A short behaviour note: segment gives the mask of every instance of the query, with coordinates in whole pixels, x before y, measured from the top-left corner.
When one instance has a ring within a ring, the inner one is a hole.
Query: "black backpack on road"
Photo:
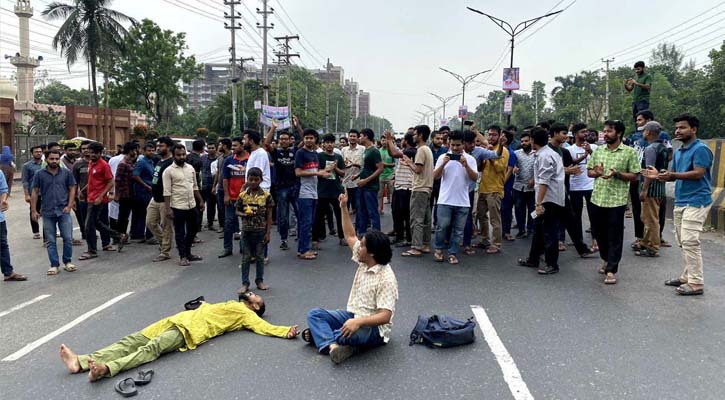
[[[476,340],[474,331],[476,324],[472,317],[465,321],[462,321],[441,315],[434,315],[430,317],[419,316],[415,327],[410,335],[410,346],[417,344],[424,344],[429,347],[434,348],[445,348],[458,346],[472,343]]]

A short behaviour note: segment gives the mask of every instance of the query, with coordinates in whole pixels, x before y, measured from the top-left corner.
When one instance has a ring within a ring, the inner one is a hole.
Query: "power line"
[[[279,7],[290,22],[297,32],[302,32],[296,25],[283,6],[280,0],[276,0],[276,2]],[[316,49],[312,43],[305,38],[305,36],[300,33],[300,37],[309,44],[312,49],[324,60],[325,56]],[[314,55],[310,54],[312,57],[314,59],[321,64],[324,64],[321,60],[316,58]],[[306,50],[306,49],[302,43],[299,44]]]

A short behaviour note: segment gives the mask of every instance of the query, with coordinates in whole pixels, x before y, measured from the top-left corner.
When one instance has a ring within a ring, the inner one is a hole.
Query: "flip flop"
[[[434,254],[434,260],[437,262],[442,262],[444,261],[444,257],[442,251],[436,251]]]
[[[133,378],[127,378],[117,382],[114,387],[115,391],[122,395],[124,397],[130,397],[134,396],[138,394],[135,383]]]
[[[117,251],[117,248],[112,245],[109,245],[102,248],[103,251]]]
[[[688,282],[683,282],[678,278],[674,278],[676,279],[671,279],[664,282],[664,284],[668,286],[679,287],[682,285],[686,284]]]
[[[494,246],[490,246],[487,250],[486,248],[486,254],[496,254],[501,253],[501,251],[498,247]]]
[[[409,250],[407,250],[402,253],[401,254],[402,257],[420,257],[422,256],[422,252],[418,251],[416,252]]]
[[[51,276],[58,275],[60,270],[59,271],[59,267],[52,267],[50,268],[49,268],[46,274],[46,275]]]
[[[143,370],[139,371],[137,377],[133,379],[134,384],[137,386],[142,386],[146,385],[151,382],[152,379],[154,375],[154,371],[150,369],[148,370]]]
[[[14,273],[4,278],[4,281],[8,282],[11,281],[27,281],[28,278],[26,276]]]
[[[301,336],[302,340],[311,345],[314,345],[313,339],[311,333],[311,331],[308,327],[301,332]]]
[[[185,310],[194,310],[198,308],[201,304],[201,302],[205,301],[205,300],[204,296],[199,296],[199,297],[193,300],[186,302],[184,305]]]
[[[604,284],[609,285],[616,284],[617,282],[617,281],[616,277],[612,275],[612,276],[607,275],[607,276],[604,280]]]
[[[459,262],[455,255],[449,255],[448,258],[448,263],[452,265],[458,264]]]
[[[80,261],[92,259],[98,257],[98,255],[94,253],[90,253],[86,252],[87,253],[84,253],[78,258]]]

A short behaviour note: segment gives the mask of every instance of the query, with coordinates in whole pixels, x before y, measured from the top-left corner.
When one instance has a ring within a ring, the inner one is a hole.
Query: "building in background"
[[[370,115],[370,93],[360,90],[358,96],[358,102],[359,104],[358,109],[359,113],[359,117],[364,117]]]

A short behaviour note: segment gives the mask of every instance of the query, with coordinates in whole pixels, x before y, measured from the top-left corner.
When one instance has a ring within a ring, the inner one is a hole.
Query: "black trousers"
[[[546,202],[542,204],[544,210],[544,214],[534,219],[534,235],[531,244],[528,262],[537,267],[539,266],[540,256],[543,252],[545,256],[545,261],[548,266],[558,269],[558,264],[559,250],[558,246],[559,242],[559,233],[560,225],[565,213],[565,208],[550,202]]]
[[[634,224],[635,236],[638,240],[642,238],[644,234],[644,225],[641,219],[641,203],[639,199],[639,182],[630,182],[630,192],[631,208]]]
[[[409,190],[399,189],[394,191],[393,198],[392,211],[393,223],[397,241],[406,241],[410,242],[412,240],[410,222],[410,203],[411,191]]]
[[[200,193],[205,203],[207,220],[207,227],[210,228],[212,227],[214,222],[217,209],[216,206],[217,201],[215,193],[212,193],[212,188],[210,184],[209,187],[205,187]],[[202,219],[203,213],[199,213],[199,226],[202,226]]]
[[[527,192],[514,190],[513,195],[515,211],[515,216],[518,227],[519,234],[529,233],[533,233],[534,229],[534,221],[530,214],[535,210],[535,195],[533,191]]]
[[[128,229],[130,216],[133,209],[133,198],[123,198],[118,200],[119,206],[119,210],[116,229],[117,232],[124,234],[128,233]]]
[[[312,241],[315,242],[325,239],[327,230],[326,229],[325,218],[326,220],[329,210],[330,217],[327,222],[331,224],[331,217],[334,212],[336,221],[338,239],[344,239],[344,234],[342,230],[341,216],[341,212],[338,199],[334,198],[319,198],[317,202],[315,217],[312,230]]]
[[[624,217],[626,206],[614,207],[599,207],[593,203],[593,211],[594,225],[592,230],[595,234],[595,238],[598,244],[601,259],[607,263],[605,269],[607,273],[617,273],[622,254],[623,244],[624,222]]]
[[[97,253],[97,239],[96,230],[100,233],[103,248],[104,247],[110,244],[111,239],[118,240],[120,239],[121,234],[114,230],[109,226],[108,209],[108,203],[103,203],[96,205],[89,202],[87,210],[85,224],[86,236],[86,240],[88,248],[88,252],[93,254]]]
[[[579,255],[589,252],[590,250],[589,246],[583,241],[583,234],[581,222],[581,216],[577,218],[573,209],[569,196],[565,196],[565,206],[562,215],[562,225],[560,225],[560,233],[563,227],[568,232],[571,239],[574,244]]]
[[[664,229],[666,217],[667,207],[667,198],[663,197],[660,205],[659,214],[660,238],[664,237],[662,236]]]
[[[579,232],[583,232],[582,227],[582,219],[583,209],[586,204],[592,235],[594,238],[594,227],[593,210],[591,200],[592,190],[588,190],[586,191],[570,191],[569,194],[572,209],[576,218],[575,222],[579,225]]]
[[[30,203],[29,206],[29,214],[32,233],[35,234],[40,233],[40,229],[39,222],[32,219],[32,207]],[[39,214],[40,213],[41,207],[41,199],[39,195],[38,198],[36,205],[36,210]]]
[[[347,188],[348,196],[348,210],[357,211],[358,206],[357,201],[357,192],[358,188]]]
[[[180,258],[188,258],[191,254],[191,248],[194,238],[198,231],[198,209],[194,208],[187,210],[172,208],[175,239]]]

